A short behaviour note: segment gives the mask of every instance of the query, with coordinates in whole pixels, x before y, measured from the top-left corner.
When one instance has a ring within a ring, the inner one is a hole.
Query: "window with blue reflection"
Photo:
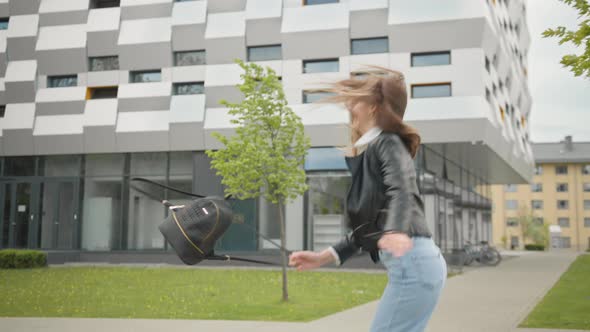
[[[248,47],[248,61],[259,61],[278,60],[282,59],[282,51],[281,45],[270,45],[268,46],[258,46]]]
[[[304,104],[317,102],[327,98],[335,95],[336,94],[332,92],[322,91],[303,91],[303,102]]]
[[[450,51],[445,51],[443,52],[416,53],[411,54],[411,64],[413,67],[424,66],[449,65],[451,64]]]
[[[333,170],[348,170],[344,157],[345,157],[344,152],[337,148],[331,147],[326,147],[324,148],[313,148],[309,150],[306,158],[304,167],[306,171]]]
[[[360,54],[385,53],[389,52],[389,46],[387,37],[380,38],[353,39],[351,42],[351,52],[353,55]]]
[[[303,60],[303,73],[310,73],[331,72],[339,72],[339,59],[323,59],[321,60]]]
[[[444,97],[451,97],[451,83],[444,83],[442,84],[415,85],[412,85],[411,90],[411,98],[421,98]]]

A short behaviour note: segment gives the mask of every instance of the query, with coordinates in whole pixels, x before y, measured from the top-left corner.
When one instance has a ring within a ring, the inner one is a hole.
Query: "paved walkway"
[[[554,332],[558,330],[516,329],[517,325],[552,286],[575,258],[576,255],[570,252],[551,252],[530,254],[507,260],[495,268],[485,267],[468,270],[465,274],[449,279],[445,288],[439,305],[426,332],[534,332]],[[300,332],[327,331],[352,332],[367,331],[377,304],[374,302],[308,323],[288,323],[233,321],[166,320],[84,319],[38,318],[0,318],[0,332],[78,332],[82,330],[86,332],[104,331],[115,332],[187,331],[246,332]]]

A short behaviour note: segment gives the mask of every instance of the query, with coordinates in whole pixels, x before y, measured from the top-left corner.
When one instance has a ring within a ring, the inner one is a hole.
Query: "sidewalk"
[[[553,285],[576,257],[575,253],[555,252],[529,254],[502,262],[498,267],[484,267],[472,269],[462,275],[454,277],[448,280],[440,302],[427,330],[429,332],[553,332],[558,330],[516,329],[518,324]],[[0,318],[0,330],[8,332],[80,332],[95,332],[102,331],[117,332],[140,331],[144,332],[192,330],[226,332],[234,331],[247,332],[298,332],[327,331],[352,332],[367,331],[378,303],[372,302],[355,308],[308,323],[255,322],[237,321],[106,319],[20,318]]]

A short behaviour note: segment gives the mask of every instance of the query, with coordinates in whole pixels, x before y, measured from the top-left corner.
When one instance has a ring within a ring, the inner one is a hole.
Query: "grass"
[[[281,271],[241,270],[220,270],[132,267],[60,267],[22,270],[0,270],[0,316],[9,317],[83,317],[203,319],[290,321],[309,321],[380,298],[387,281],[385,274],[349,273],[341,272],[289,272],[290,301],[286,303],[281,302]]]
[[[590,255],[585,254],[578,257],[561,277],[559,280],[534,309],[531,313],[521,324],[522,327],[539,328],[550,328],[571,329],[590,330]]]

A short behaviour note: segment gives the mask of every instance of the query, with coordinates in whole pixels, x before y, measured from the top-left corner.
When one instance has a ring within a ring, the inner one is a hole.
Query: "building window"
[[[338,0],[304,0],[304,5],[317,5],[322,4],[337,3],[340,1]]]
[[[0,30],[6,30],[8,29],[9,19],[10,18],[0,18]]]
[[[161,70],[156,70],[152,71],[134,71],[130,73],[130,82],[133,83],[157,82],[161,82]]]
[[[567,192],[568,190],[568,184],[566,183],[558,183],[556,186],[556,191],[559,192]]]
[[[87,99],[108,99],[117,98],[118,92],[118,87],[114,86],[116,87],[98,87],[88,88],[87,93]]]
[[[373,70],[369,71],[359,71],[351,72],[351,78],[354,79],[366,79],[372,75],[375,76],[388,76],[387,72],[385,72],[377,70]]]
[[[570,223],[569,218],[565,217],[560,217],[562,218],[558,218],[558,225],[561,227],[570,227]]]
[[[541,200],[532,200],[531,203],[532,209],[543,209],[543,201]]]
[[[567,166],[563,165],[560,165],[555,167],[556,173],[558,175],[563,175],[567,174]]]
[[[590,217],[586,217],[585,219],[584,217],[584,227],[589,228],[590,228]]]
[[[202,65],[206,65],[206,52],[203,50],[196,51],[183,51],[174,53],[174,66],[185,66]]]
[[[557,203],[557,208],[561,210],[568,209],[569,207],[569,201],[567,200],[558,200]]]
[[[339,59],[325,59],[323,60],[303,60],[303,73],[310,73],[331,72],[339,72]]]
[[[351,40],[351,54],[356,55],[362,54],[385,53],[389,53],[389,46],[388,37],[380,37],[378,38],[373,38],[355,39]]]
[[[534,192],[542,192],[542,187],[543,189],[542,183],[535,183],[531,184],[531,191]]]
[[[269,45],[267,46],[256,46],[248,47],[248,61],[259,61],[278,60],[282,59],[282,50],[281,45]]]
[[[491,103],[491,95],[490,91],[486,86],[485,90],[485,94],[486,100],[489,102],[487,103]]]
[[[569,237],[561,237],[561,248],[571,248],[571,238]]]
[[[583,202],[584,210],[590,210],[590,200],[584,200]]]
[[[182,95],[203,94],[204,92],[204,83],[202,82],[185,82],[181,83],[174,83],[173,85],[174,91],[173,89],[174,95]]]
[[[506,200],[505,205],[506,203],[506,209],[512,210],[516,210],[518,208],[518,204],[516,200]]]
[[[316,102],[328,97],[336,95],[334,93],[325,91],[303,91],[303,102],[304,104]]]
[[[47,80],[47,85],[49,88],[68,87],[77,86],[77,75],[69,75],[65,76],[49,76]]]
[[[91,7],[89,8],[105,8],[116,7],[120,7],[120,0],[92,0],[91,3]]]
[[[589,175],[590,173],[590,164],[585,164],[587,165],[583,165],[582,170],[582,174],[587,175]]]
[[[6,106],[4,105],[0,105],[0,118],[4,118],[5,114]]]
[[[507,218],[506,225],[509,227],[518,227],[519,223],[517,218]]]
[[[411,54],[411,67],[427,66],[448,65],[452,64],[451,63],[451,58],[450,51],[446,51],[442,52],[415,53]]]
[[[89,63],[90,71],[102,71],[119,70],[119,63],[118,56],[105,56],[103,57],[93,57],[89,58]]]
[[[534,175],[542,175],[543,173],[543,167],[541,166],[535,166],[534,173]]]
[[[490,61],[488,57],[486,56],[484,57],[485,61],[484,59],[485,63],[485,68],[488,73],[490,72]]]
[[[516,192],[517,190],[517,186],[514,184],[508,184],[504,186],[504,191],[507,192]]]
[[[583,191],[586,192],[590,192],[590,183],[583,183]]]
[[[544,223],[544,218],[542,217],[533,217],[533,223],[537,224],[538,225],[543,225]]]
[[[444,97],[451,97],[451,83],[440,83],[438,84],[416,84],[411,86],[411,92],[412,98],[421,98]]]

